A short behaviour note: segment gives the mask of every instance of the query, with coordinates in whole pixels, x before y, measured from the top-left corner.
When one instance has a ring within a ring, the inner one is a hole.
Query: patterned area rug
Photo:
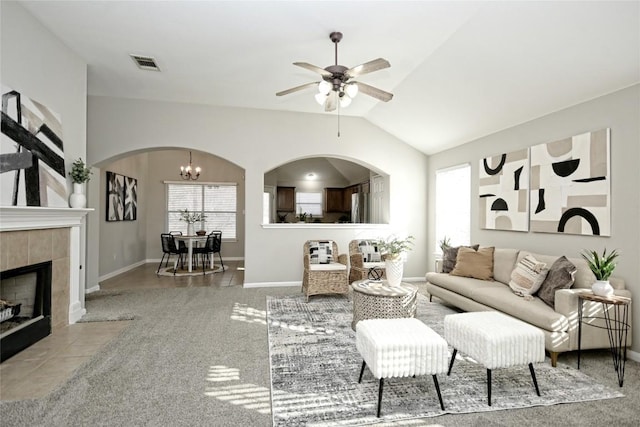
[[[350,326],[352,318],[352,302],[343,296],[314,296],[305,304],[303,295],[286,297],[267,297],[267,308],[273,426],[294,426],[365,425],[398,420],[432,417],[449,413],[454,414],[501,410],[624,397],[619,391],[604,386],[572,367],[558,363],[558,368],[552,368],[549,361],[534,365],[541,395],[537,397],[527,366],[493,370],[492,407],[487,406],[486,368],[459,354],[450,377],[445,374],[438,375],[445,411],[441,411],[431,376],[412,378],[393,378],[385,380],[381,418],[376,418],[378,382],[367,368],[361,384],[357,382],[362,360],[355,346],[355,333]],[[437,303],[431,303],[423,296],[419,294],[417,317],[443,336],[443,317],[456,311]]]

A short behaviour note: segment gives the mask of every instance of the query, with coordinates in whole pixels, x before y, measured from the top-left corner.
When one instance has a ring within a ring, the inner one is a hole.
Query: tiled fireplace
[[[80,289],[82,272],[81,265],[81,227],[83,218],[90,210],[86,209],[14,207],[0,207],[0,272],[17,272],[50,262],[50,289],[49,294],[50,306],[40,312],[50,314],[50,324],[53,332],[77,321],[84,313],[84,291]],[[11,297],[25,303],[30,297],[22,294],[34,294],[33,290],[26,289],[22,290],[11,279],[3,280],[3,299]],[[28,274],[25,279],[17,280],[18,284],[23,283],[26,288],[36,286],[29,284]],[[29,302],[26,302],[26,316],[31,316]],[[34,334],[42,334],[34,330]],[[2,336],[7,335],[4,330]]]

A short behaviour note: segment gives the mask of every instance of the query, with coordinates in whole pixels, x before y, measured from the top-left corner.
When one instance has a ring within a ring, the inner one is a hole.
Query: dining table
[[[193,258],[193,251],[194,243],[199,244],[200,242],[205,243],[207,239],[207,235],[200,236],[198,235],[175,235],[174,238],[176,240],[185,242],[188,249],[188,272],[191,273],[193,268],[192,262]],[[214,264],[212,255],[211,260],[211,269],[213,269]],[[174,269],[177,267],[177,263],[174,267]]]

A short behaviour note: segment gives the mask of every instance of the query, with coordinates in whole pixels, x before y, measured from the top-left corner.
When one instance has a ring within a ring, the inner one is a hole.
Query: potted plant
[[[195,235],[194,228],[194,223],[203,221],[207,216],[199,212],[191,212],[187,209],[180,211],[181,215],[180,220],[187,222],[187,235],[191,236]]]
[[[616,249],[607,254],[606,247],[600,256],[597,251],[591,250],[584,250],[581,255],[586,260],[589,267],[595,276],[596,280],[592,286],[592,290],[595,295],[604,296],[611,296],[614,291],[608,280],[616,267],[615,261],[619,254]]]
[[[84,194],[84,183],[90,180],[91,171],[85,164],[81,157],[72,163],[72,167],[68,174],[72,177],[73,187],[73,191],[69,199],[70,207],[75,208],[82,208],[86,207],[86,197]]]
[[[408,235],[405,239],[401,239],[395,236],[391,236],[386,239],[377,239],[377,245],[381,253],[384,257],[385,263],[385,275],[390,286],[398,286],[401,282],[403,274],[403,268],[404,258],[407,252],[412,249],[414,237]]]
[[[445,235],[439,242],[439,247],[441,250],[444,255],[444,253],[446,248],[447,248],[451,247],[451,243],[450,238]]]

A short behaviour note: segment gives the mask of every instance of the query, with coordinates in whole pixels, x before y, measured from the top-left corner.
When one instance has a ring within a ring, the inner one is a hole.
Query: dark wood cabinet
[[[277,199],[276,210],[280,212],[295,212],[295,187],[283,187],[277,186]]]
[[[325,188],[325,212],[331,213],[344,212],[343,192],[343,188]]]

